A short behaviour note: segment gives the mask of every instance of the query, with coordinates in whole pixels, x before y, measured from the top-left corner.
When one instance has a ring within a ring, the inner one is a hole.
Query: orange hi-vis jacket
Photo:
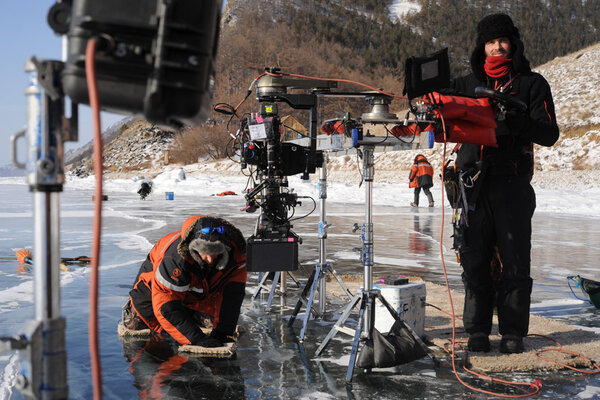
[[[426,188],[433,186],[433,168],[424,156],[417,156],[415,161],[411,168],[409,176],[409,188],[425,187]]]
[[[194,318],[194,313],[199,312],[211,315],[214,319],[213,329],[226,335],[232,335],[236,327],[245,293],[245,285],[247,278],[245,263],[245,252],[239,251],[241,246],[232,240],[227,245],[231,248],[229,262],[224,270],[202,269],[191,257],[184,257],[178,252],[178,248],[192,224],[200,217],[192,217],[185,221],[181,232],[173,232],[160,239],[153,248],[141,267],[130,295],[132,307],[149,328],[158,333],[165,331],[180,344],[193,344],[204,336]]]

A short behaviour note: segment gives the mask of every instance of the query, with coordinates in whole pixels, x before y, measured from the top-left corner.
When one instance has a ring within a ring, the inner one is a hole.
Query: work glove
[[[210,335],[205,335],[201,338],[197,340],[192,344],[194,345],[209,348],[220,347],[224,346],[223,342],[212,336],[212,334]]]
[[[523,136],[529,134],[528,130],[530,125],[530,119],[529,115],[521,111],[513,109],[507,109],[505,117],[505,123],[511,135],[516,136]]]
[[[220,332],[221,331],[212,330],[210,334],[210,337],[214,338],[219,341],[223,343],[233,342],[236,341],[224,333]]]

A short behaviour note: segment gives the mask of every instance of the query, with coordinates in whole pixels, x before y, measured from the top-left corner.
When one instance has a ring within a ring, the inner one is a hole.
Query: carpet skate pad
[[[139,330],[135,330],[129,329],[124,326],[123,322],[119,322],[118,327],[118,333],[119,337],[124,338],[138,338],[142,339],[144,338],[148,338],[152,336],[152,331],[148,328]]]
[[[236,354],[237,346],[235,342],[230,342],[221,347],[215,347],[211,348],[194,345],[184,345],[179,347],[179,352],[184,353],[191,356],[208,357],[225,358],[229,358]]]

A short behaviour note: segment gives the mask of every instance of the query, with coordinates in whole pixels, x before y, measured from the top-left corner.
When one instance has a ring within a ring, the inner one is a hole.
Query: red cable
[[[305,79],[317,80],[324,81],[334,81],[338,82],[354,84],[365,87],[372,90],[391,97],[408,100],[407,96],[394,95],[396,94],[386,92],[382,90],[366,84],[357,81],[345,79],[333,78],[324,78],[314,77],[306,75],[295,74],[283,73],[276,73],[266,72],[262,75],[278,76],[276,77],[286,76],[295,77]]]
[[[94,137],[93,142],[93,150],[95,181],[94,208],[93,233],[89,301],[90,311],[88,325],[88,332],[94,400],[102,400],[102,379],[98,338],[98,278],[101,228],[102,200],[102,175],[103,171],[102,154],[102,142],[100,120],[100,111],[95,70],[95,54],[97,43],[97,39],[92,39],[87,42],[85,67],[88,90],[89,102],[92,110]]]

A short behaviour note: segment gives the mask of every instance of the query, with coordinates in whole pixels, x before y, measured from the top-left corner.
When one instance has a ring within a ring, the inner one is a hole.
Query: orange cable
[[[600,368],[597,363],[582,354],[578,353],[568,350],[563,349],[561,344],[556,340],[550,337],[544,335],[538,334],[532,334],[529,336],[537,336],[554,342],[558,347],[554,348],[543,349],[536,352],[535,356],[540,359],[547,362],[553,363],[580,373],[592,375],[600,373]],[[560,362],[544,358],[539,355],[540,353],[549,352],[553,351],[571,355],[588,361],[597,371],[589,371],[576,368]]]
[[[256,78],[254,80],[249,89],[247,94],[234,109],[234,116],[235,114],[235,113],[238,109],[247,99],[251,93],[251,89],[254,84],[262,77],[267,74],[269,74],[266,72],[264,72],[261,74]]]
[[[102,379],[98,338],[98,278],[100,247],[102,203],[102,175],[103,171],[102,152],[102,144],[99,100],[95,70],[95,54],[97,43],[97,39],[89,39],[86,48],[85,67],[88,90],[89,102],[92,110],[94,137],[93,142],[94,167],[95,179],[94,211],[90,285],[89,304],[90,311],[88,325],[88,333],[94,400],[102,400]]]
[[[366,84],[357,81],[345,79],[335,78],[321,78],[298,74],[280,73],[276,73],[266,72],[262,75],[281,76],[287,76],[300,78],[305,79],[317,80],[324,81],[333,81],[354,84],[368,88],[372,90],[391,97],[408,100],[407,96],[394,95],[396,94],[386,92],[382,90]]]

